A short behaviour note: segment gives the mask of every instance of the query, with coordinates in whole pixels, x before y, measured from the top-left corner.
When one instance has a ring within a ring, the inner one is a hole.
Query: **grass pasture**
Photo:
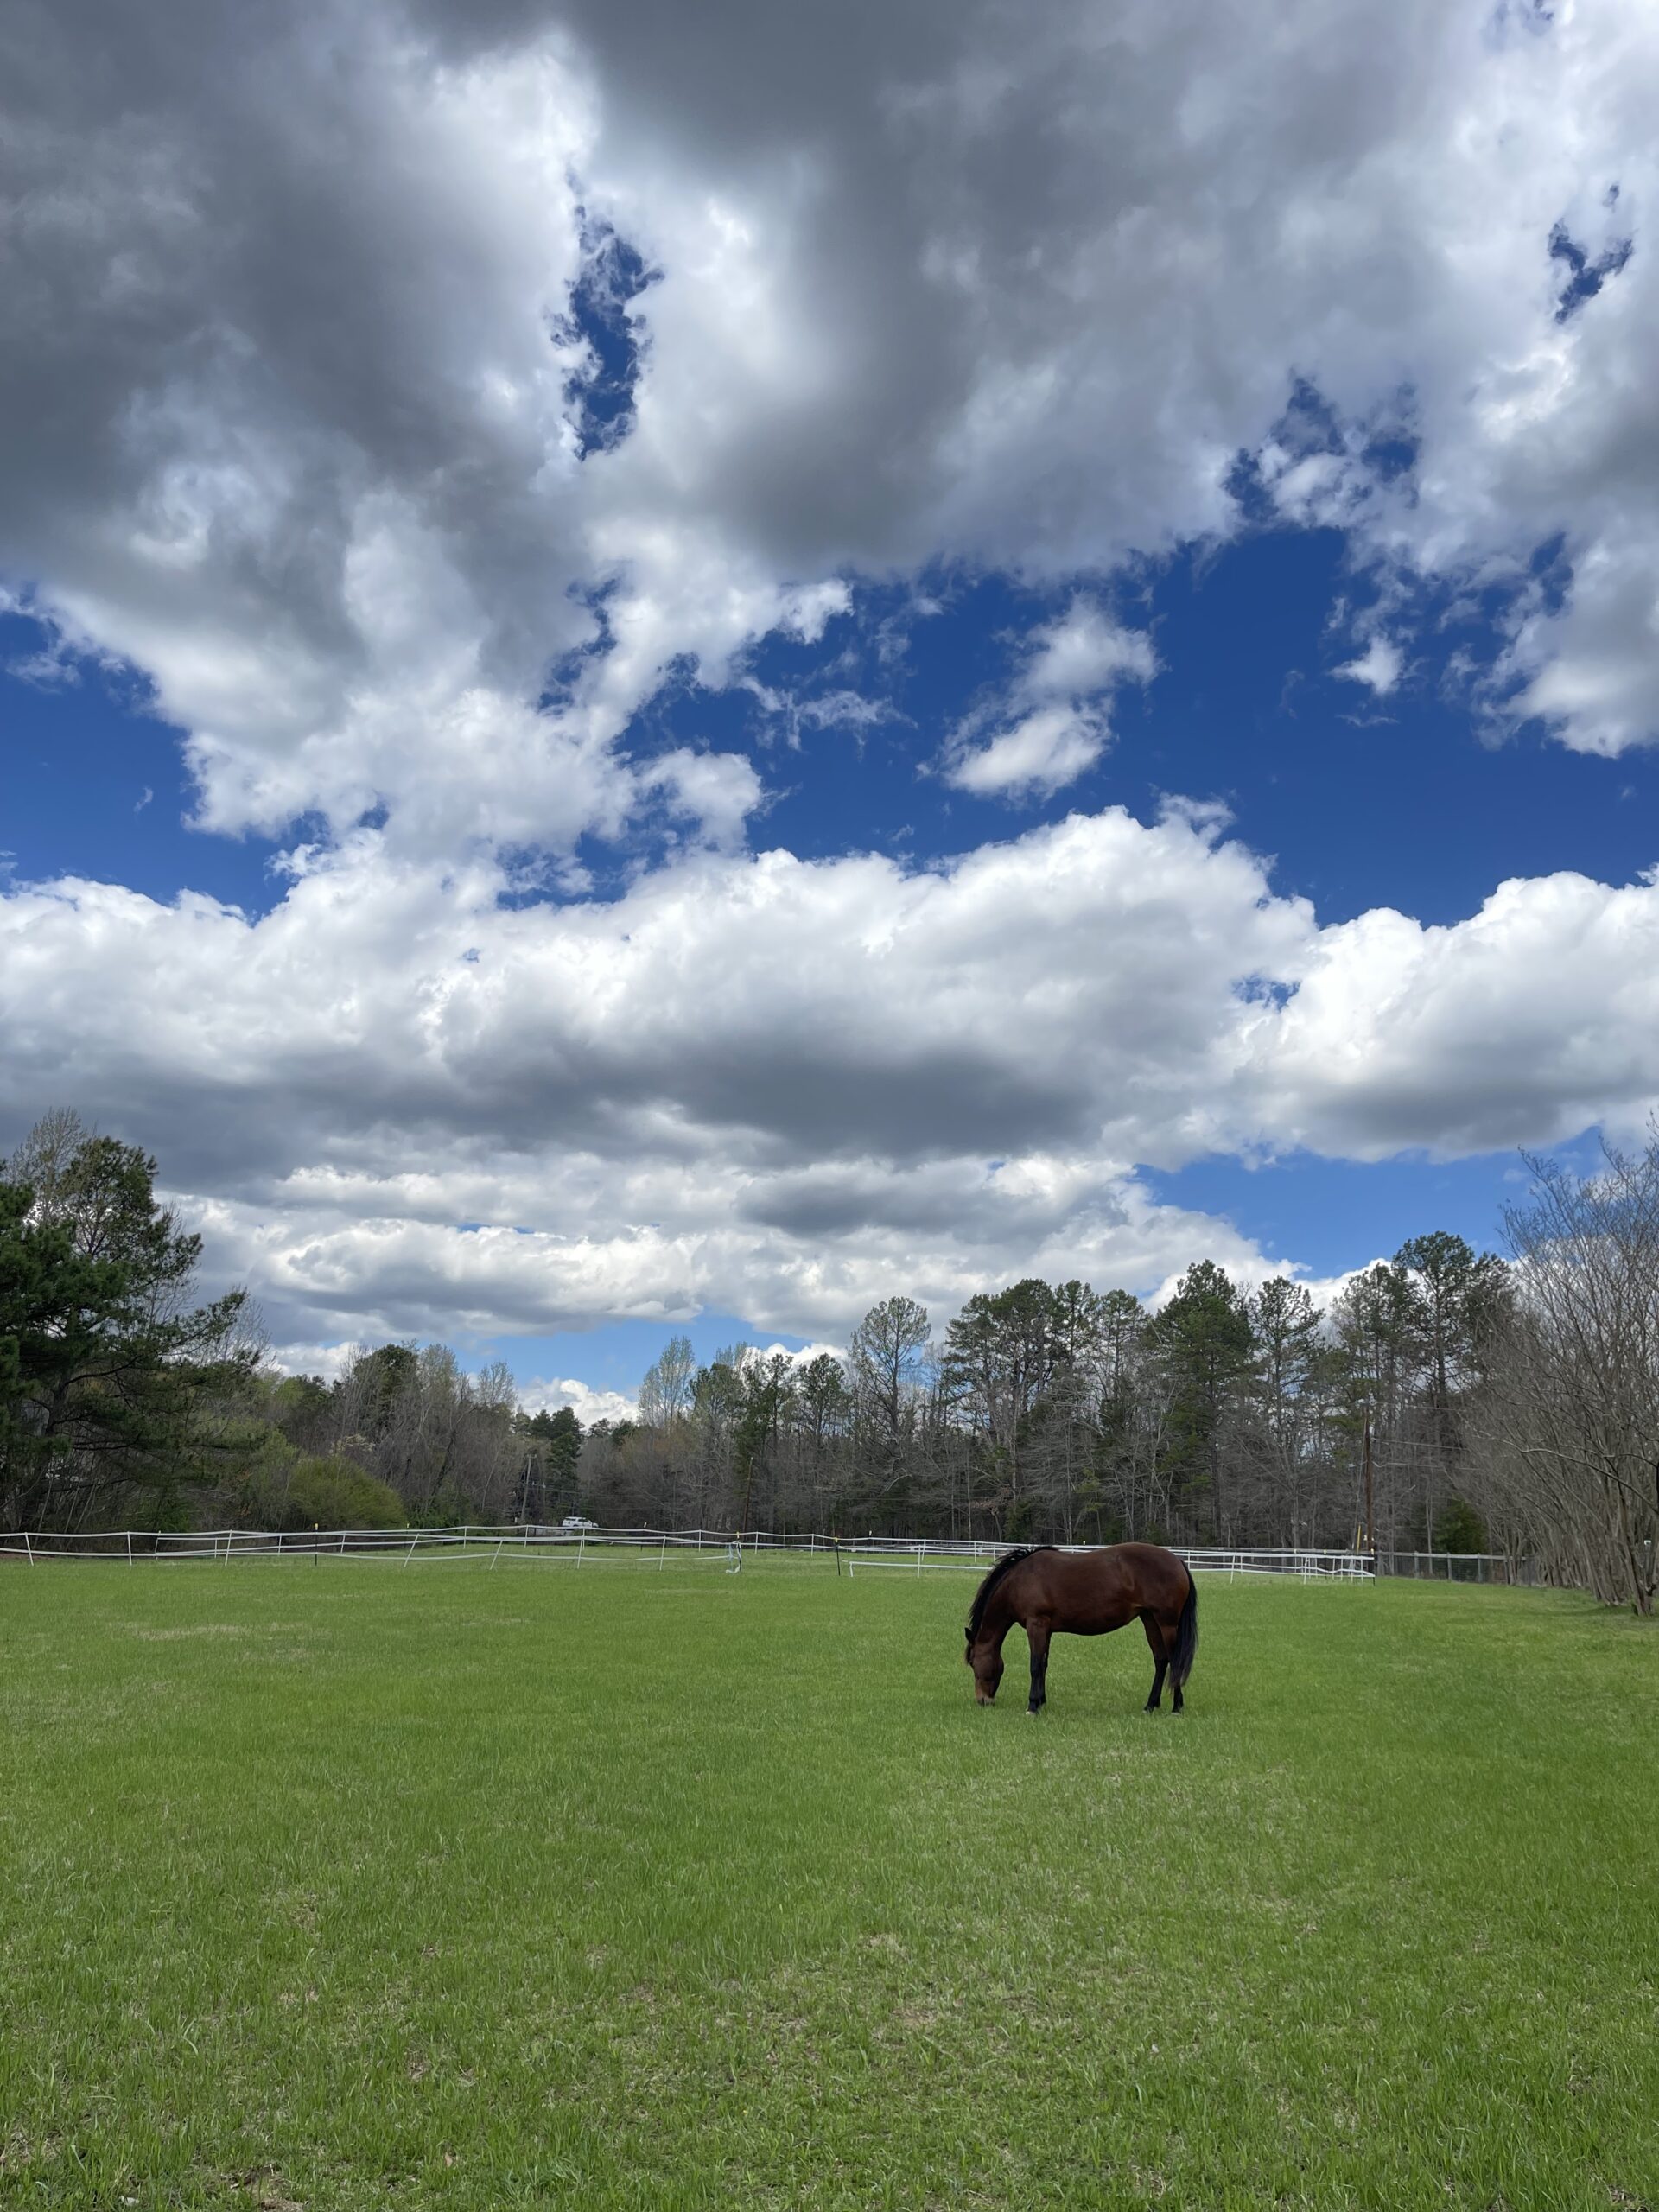
[[[1150,1668],[1141,1635],[1056,1642],[1045,1718],[1024,1719],[1022,1637],[995,1710],[977,1710],[960,1653],[968,1576],[863,1573],[765,1558],[734,1579],[709,1560],[668,1567],[313,1561],[0,1567],[0,2205],[156,2208],[836,2207],[1653,2207],[1659,2212],[1659,1635],[1568,1596],[1459,1587],[1205,1581],[1189,1712],[1143,1716]]]

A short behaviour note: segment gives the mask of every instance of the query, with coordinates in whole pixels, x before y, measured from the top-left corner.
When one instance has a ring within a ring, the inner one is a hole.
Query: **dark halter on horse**
[[[993,1702],[1004,1669],[1001,1647],[1016,1622],[1026,1629],[1031,1656],[1030,1713],[1038,1713],[1044,1707],[1050,1637],[1055,1633],[1105,1635],[1137,1618],[1143,1625],[1156,1670],[1147,1709],[1159,1710],[1166,1675],[1173,1691],[1173,1708],[1179,1713],[1198,1643],[1196,1583],[1184,1561],[1163,1547],[1129,1542],[1081,1554],[1050,1546],[1014,1548],[996,1561],[976,1590],[966,1625],[966,1661],[974,1672],[979,1703]]]

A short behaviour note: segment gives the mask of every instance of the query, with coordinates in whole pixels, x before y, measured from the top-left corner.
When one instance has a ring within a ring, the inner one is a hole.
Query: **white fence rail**
[[[0,1533],[0,1555],[36,1563],[74,1560],[136,1565],[162,1561],[213,1561],[260,1558],[369,1558],[396,1564],[438,1560],[495,1560],[532,1556],[577,1564],[604,1560],[658,1563],[685,1554],[735,1555],[735,1541],[729,1532],[586,1529],[576,1532],[551,1528],[474,1524],[433,1529],[146,1531]],[[802,1549],[834,1550],[833,1539],[802,1540]],[[744,1538],[745,1549],[766,1540]]]
[[[821,1559],[855,1577],[859,1570],[982,1573],[1009,1548],[1001,1542],[973,1540],[849,1538],[809,1532],[625,1529],[459,1525],[439,1529],[403,1529],[0,1532],[0,1555],[35,1564],[74,1560],[137,1565],[162,1561],[228,1562],[254,1558],[369,1558],[402,1566],[437,1560],[511,1561],[531,1559],[553,1563],[665,1567],[671,1561],[701,1558],[734,1572],[760,1554],[783,1552]],[[1499,1583],[1531,1580],[1529,1565],[1494,1554],[1381,1553],[1347,1549],[1173,1547],[1198,1572],[1360,1580],[1379,1574]],[[1103,1548],[1078,1544],[1061,1548],[1085,1552]]]
[[[1325,1577],[1354,1580],[1369,1579],[1373,1570],[1370,1554],[1351,1551],[1198,1548],[1172,1547],[1194,1571],[1225,1573],[1230,1578],[1243,1573],[1292,1575],[1305,1580]],[[860,1567],[907,1569],[919,1575],[928,1568],[952,1568],[980,1573],[1008,1547],[998,1544],[951,1544],[928,1540],[886,1543],[843,1543],[842,1548],[854,1573]],[[1075,1544],[1056,1548],[1081,1554],[1106,1548]]]

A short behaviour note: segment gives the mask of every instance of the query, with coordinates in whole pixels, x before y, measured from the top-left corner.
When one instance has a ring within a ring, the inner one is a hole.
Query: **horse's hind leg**
[[[1046,1703],[1046,1678],[1051,1631],[1047,1622],[1034,1620],[1026,1623],[1031,1657],[1031,1682],[1028,1708],[1028,1714],[1036,1715]]]
[[[1154,1679],[1145,1710],[1152,1713],[1160,1709],[1173,1638],[1166,1639],[1160,1624],[1154,1615],[1148,1613],[1141,1616],[1145,1631],[1154,1664]]]

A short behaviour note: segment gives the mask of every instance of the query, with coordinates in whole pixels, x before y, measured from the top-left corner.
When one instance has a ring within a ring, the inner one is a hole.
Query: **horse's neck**
[[[992,1592],[982,1620],[979,1642],[995,1649],[999,1648],[1017,1618],[1007,1586],[1005,1582]]]

